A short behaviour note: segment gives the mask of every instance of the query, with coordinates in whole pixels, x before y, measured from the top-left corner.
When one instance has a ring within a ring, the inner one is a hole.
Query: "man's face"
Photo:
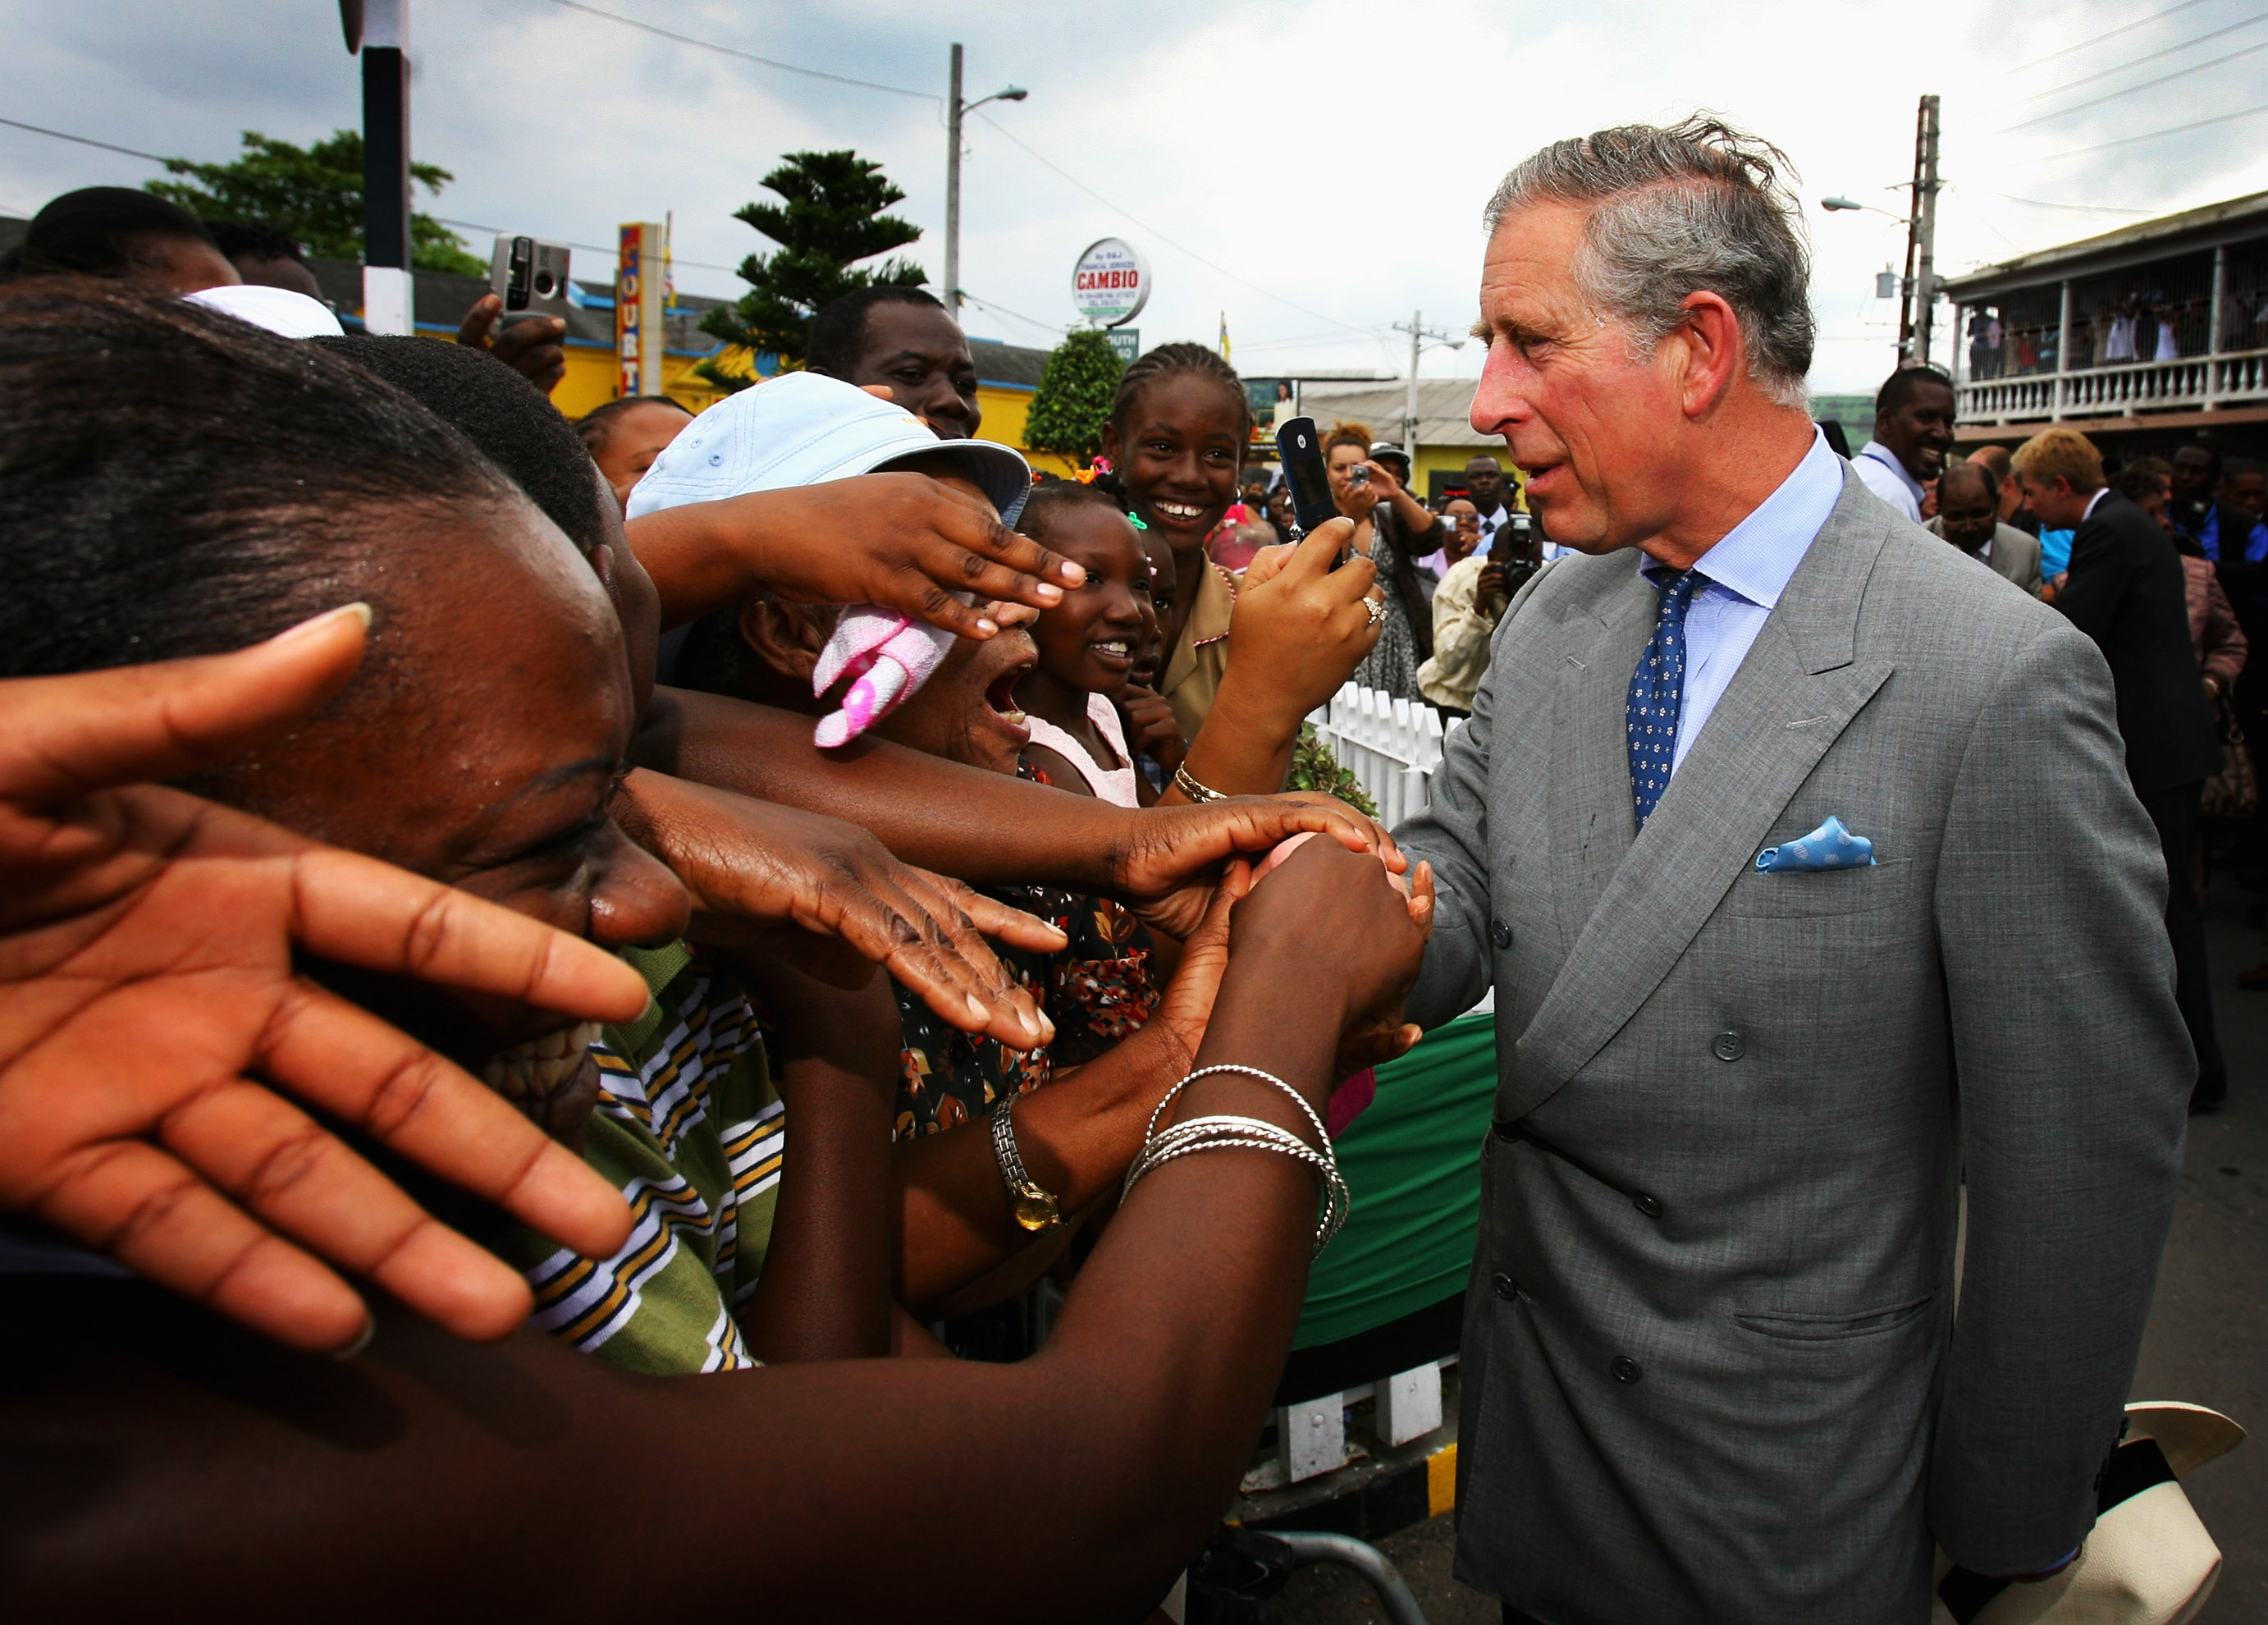
[[[1945,540],[1972,552],[1992,538],[1998,522],[1997,491],[1988,474],[1950,471],[1940,479],[1938,515]]]
[[[864,349],[849,383],[888,388],[893,403],[917,415],[941,439],[973,439],[981,421],[976,368],[966,336],[946,312],[924,304],[886,301],[867,311]]]
[[[1594,311],[1576,284],[1572,268],[1582,250],[1586,211],[1574,205],[1545,203],[1506,215],[1487,247],[1479,300],[1490,345],[1469,421],[1476,432],[1504,436],[1513,462],[1528,472],[1527,501],[1550,542],[1600,554],[1640,543],[1669,528],[1688,476],[1684,418],[1674,345],[1668,340],[1645,356],[1625,324]]]
[[[1483,457],[1469,461],[1465,471],[1468,486],[1477,513],[1493,513],[1500,504],[1505,479],[1498,464],[1493,459]]]
[[[2188,447],[2178,450],[2172,460],[2171,491],[2175,499],[2186,502],[2199,502],[2206,499],[2211,492],[2215,469],[2212,454],[2202,447]]]
[[[2088,505],[2095,491],[2075,492],[2066,476],[2058,475],[2044,480],[2038,476],[2027,474],[2019,476],[2027,502],[2045,529],[2073,529],[2083,521]]]
[[[2231,505],[2258,518],[2268,506],[2268,475],[2255,471],[2234,475],[2228,481],[2224,499]]]
[[[1953,442],[1955,398],[1951,388],[1933,380],[1916,384],[1901,405],[1878,417],[1875,434],[1896,456],[1918,481],[1933,480],[1941,471]]]

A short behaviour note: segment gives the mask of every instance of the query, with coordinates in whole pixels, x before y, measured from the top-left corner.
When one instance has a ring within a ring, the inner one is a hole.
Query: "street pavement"
[[[2261,931],[2243,925],[2247,908],[2264,900],[2240,890],[2226,875],[2216,875],[2206,899],[2219,1031],[2231,1071],[2231,1103],[2224,1112],[2191,1119],[2183,1180],[2132,1397],[2188,1400],[2220,1409],[2260,1436],[2227,1458],[2201,1470],[2184,1486],[2228,1562],[2201,1625],[2268,1625],[2268,993],[2246,993],[2235,986],[2236,973],[2267,958]],[[1452,1517],[1444,1515],[1380,1542],[1411,1585],[1431,1625],[1497,1625],[1497,1604],[1454,1581]],[[1276,1603],[1283,1625],[1373,1625],[1384,1616],[1365,1585],[1346,1570],[1317,1566],[1298,1574]]]

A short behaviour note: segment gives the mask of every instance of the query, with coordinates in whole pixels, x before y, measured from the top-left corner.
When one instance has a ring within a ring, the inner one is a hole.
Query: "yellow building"
[[[579,283],[580,300],[568,311],[564,377],[550,395],[554,403],[571,421],[617,397],[613,298],[606,284]],[[1066,475],[1076,466],[1055,455],[1031,453],[1021,444],[1024,427],[1047,351],[983,340],[971,340],[979,374],[980,437],[1024,450],[1035,467]],[[681,294],[666,314],[664,392],[697,415],[726,393],[695,371],[703,362],[714,358],[725,372],[747,377],[752,358],[743,347],[725,345],[699,329],[705,311],[728,301]],[[467,311],[490,290],[482,278],[421,271],[414,276],[416,331],[437,339],[453,339]],[[359,318],[361,268],[350,261],[316,260],[309,262],[328,298],[350,319]]]

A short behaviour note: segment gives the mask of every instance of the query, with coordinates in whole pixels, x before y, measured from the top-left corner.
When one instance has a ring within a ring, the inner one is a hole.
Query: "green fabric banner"
[[[1497,1078],[1494,1017],[1474,1013],[1429,1033],[1408,1055],[1379,1068],[1377,1098],[1336,1143],[1339,1164],[1353,1200],[1348,1222],[1314,1267],[1294,1348],[1332,1343],[1440,1302],[1462,1289],[1469,1268],[1478,1223],[1480,1151],[1491,1122]]]

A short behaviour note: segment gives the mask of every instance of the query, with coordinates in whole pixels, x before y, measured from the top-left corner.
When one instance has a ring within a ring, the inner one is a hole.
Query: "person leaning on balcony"
[[[1997,519],[1997,484],[1990,469],[1973,460],[1948,467],[1938,480],[1938,513],[1924,526],[2036,598],[2043,596],[2040,544],[2036,538]]]
[[[1953,443],[1955,398],[1949,380],[1935,367],[1903,366],[1885,382],[1877,396],[1874,438],[1852,462],[1867,488],[1910,521],[1920,523],[1924,482],[1938,477]]]

